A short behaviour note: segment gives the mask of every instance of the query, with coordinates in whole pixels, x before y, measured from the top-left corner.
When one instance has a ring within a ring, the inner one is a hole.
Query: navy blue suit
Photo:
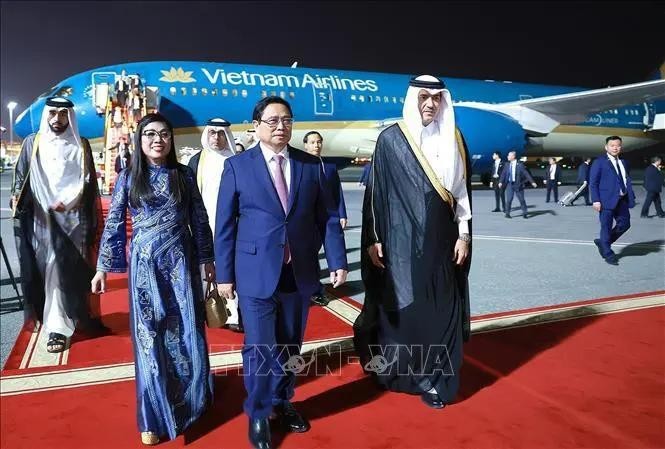
[[[589,186],[593,203],[600,202],[601,206],[599,217],[601,226],[600,233],[600,249],[602,256],[606,258],[614,255],[610,245],[630,228],[630,214],[629,209],[635,206],[635,195],[633,191],[631,177],[630,179],[627,163],[622,160],[626,180],[625,193],[621,195],[623,188],[620,178],[613,164],[606,155],[596,159],[593,163],[590,170],[590,182]],[[613,228],[613,222],[617,223]]]
[[[644,204],[641,212],[641,216],[648,216],[648,212],[651,204],[653,202],[655,206],[657,214],[662,217],[665,216],[665,213],[662,208],[660,195],[663,185],[663,175],[652,163],[645,169],[644,176],[644,188],[647,192]]]
[[[554,164],[555,165],[549,165],[546,170],[545,181],[547,181],[546,186],[546,202],[550,202],[551,191],[554,195],[554,201],[558,203],[558,185],[561,179],[561,169],[558,165]],[[551,178],[551,171],[553,167],[557,167],[554,175],[555,179],[553,181]]]
[[[522,163],[516,161],[515,174],[515,181],[512,181],[511,176],[511,163],[509,160],[505,165],[500,178],[502,186],[506,188],[506,207],[505,212],[506,216],[510,215],[511,208],[514,195],[517,195],[524,217],[527,217],[527,207],[524,195],[524,184],[527,182],[534,183],[533,179]]]
[[[283,209],[260,147],[256,146],[226,161],[218,196],[215,239],[216,274],[218,283],[235,283],[245,328],[245,345],[242,351],[245,387],[249,393],[243,408],[252,420],[267,418],[275,405],[281,405],[294,395],[295,375],[283,369],[289,358],[299,353],[305,328],[311,295],[319,288],[318,253],[320,243],[317,232],[323,239],[330,270],[347,269],[344,238],[323,170],[320,159],[289,146],[290,182],[287,213]],[[292,262],[284,264],[284,246],[288,242]]]
[[[347,219],[347,214],[342,187],[336,165],[333,163],[328,163],[324,162],[323,165],[325,175],[330,187],[330,191],[334,204],[336,204],[339,218]]]

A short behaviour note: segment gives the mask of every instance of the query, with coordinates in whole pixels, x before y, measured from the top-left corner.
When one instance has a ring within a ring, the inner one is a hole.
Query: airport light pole
[[[10,142],[10,146],[13,147],[13,112],[16,107],[18,104],[14,101],[10,101],[7,105],[7,106],[9,113],[9,118]]]

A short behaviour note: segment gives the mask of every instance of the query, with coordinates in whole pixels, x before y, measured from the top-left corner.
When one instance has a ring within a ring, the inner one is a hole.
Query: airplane
[[[88,138],[95,149],[104,146],[106,119],[114,84],[123,72],[139,79],[145,94],[147,110],[158,110],[173,123],[178,148],[198,148],[204,124],[209,118],[222,117],[233,124],[232,130],[246,138],[250,135],[252,110],[259,98],[277,94],[291,103],[295,118],[292,145],[301,147],[303,134],[311,130],[318,130],[325,140],[324,157],[342,165],[351,161],[371,157],[378,133],[401,118],[404,97],[411,75],[298,67],[297,62],[288,67],[185,61],[152,61],[111,65],[82,72],[63,80],[40,96],[17,117],[14,129],[21,138],[37,131],[46,98],[50,96],[65,96],[74,102],[81,135]],[[492,152],[516,150],[519,156],[581,156],[595,154],[603,148],[607,135],[622,136],[624,152],[665,141],[665,63],[654,80],[615,87],[593,89],[487,80],[473,80],[442,77],[452,95],[457,124],[467,143],[473,166],[473,173],[488,178],[492,165]]]

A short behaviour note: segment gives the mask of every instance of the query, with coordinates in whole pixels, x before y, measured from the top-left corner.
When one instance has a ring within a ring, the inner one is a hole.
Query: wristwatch
[[[462,233],[460,234],[459,235],[458,240],[460,240],[469,243],[467,242],[471,242],[471,235],[467,233]]]

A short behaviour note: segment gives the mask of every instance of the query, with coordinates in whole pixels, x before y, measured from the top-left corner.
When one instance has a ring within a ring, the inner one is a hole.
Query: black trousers
[[[641,211],[641,216],[649,215],[648,214],[652,202],[655,204],[656,213],[661,217],[664,213],[661,204],[660,192],[650,192],[648,191],[646,195],[643,207]]]
[[[498,179],[493,180],[493,187],[495,194],[495,201],[496,203],[495,210],[500,210],[504,212],[506,211],[505,188],[506,187],[499,187],[498,184],[499,184]]]
[[[558,203],[558,183],[554,180],[548,180],[548,182],[546,185],[547,189],[546,198],[546,202],[550,202],[550,195],[552,191],[554,195],[554,201]]]

